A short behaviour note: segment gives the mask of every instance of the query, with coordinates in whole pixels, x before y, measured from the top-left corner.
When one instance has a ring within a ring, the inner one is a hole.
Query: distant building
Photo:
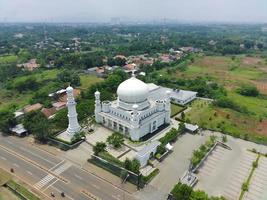
[[[35,103],[37,104],[29,105],[25,106],[23,109],[24,113],[28,113],[32,111],[40,110],[43,106],[43,105],[39,103]]]
[[[51,105],[57,110],[60,110],[66,107],[66,102],[56,102]]]
[[[171,91],[170,96],[171,103],[172,102],[181,105],[185,105],[190,102],[194,100],[197,96],[197,92],[183,90],[173,89],[168,88],[164,87],[158,86],[152,83],[150,83],[146,85],[148,85],[151,97],[158,98],[161,96],[165,96],[165,94],[167,90]]]
[[[39,64],[37,64],[37,60],[36,59],[33,59],[29,60],[29,62],[21,64],[16,65],[19,67],[22,67],[27,70],[29,71],[33,71],[35,69],[39,67]]]
[[[58,110],[54,107],[50,108],[42,108],[41,112],[45,115],[47,119],[52,119],[55,115],[55,114],[57,111]]]

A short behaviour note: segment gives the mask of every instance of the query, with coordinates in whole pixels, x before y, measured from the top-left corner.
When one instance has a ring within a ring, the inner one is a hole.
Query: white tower
[[[75,133],[79,132],[81,128],[78,122],[76,108],[76,103],[73,94],[73,88],[70,86],[66,88],[67,96],[67,100],[68,116],[69,124],[67,130],[68,135],[70,135],[72,137]]]
[[[98,124],[99,123],[101,122],[101,118],[100,118],[99,114],[101,111],[101,104],[100,97],[100,93],[101,92],[97,91],[95,93],[95,112],[94,110],[95,114],[95,120]]]
[[[131,139],[134,141],[138,141],[140,139],[139,136],[139,124],[138,109],[139,106],[136,104],[135,103],[132,107],[133,111],[133,115],[131,120],[132,122],[132,127],[131,132],[130,136],[131,134]]]
[[[171,108],[170,95],[171,93],[168,89],[166,92],[166,96],[165,103],[166,101],[165,106],[165,110],[167,111],[166,114],[166,121],[164,121],[168,124],[170,123],[171,115]]]

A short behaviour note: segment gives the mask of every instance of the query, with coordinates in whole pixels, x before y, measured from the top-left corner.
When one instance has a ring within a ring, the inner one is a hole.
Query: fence
[[[122,178],[122,180],[126,178],[127,177],[126,181],[127,181],[135,185],[139,188],[143,188],[145,185],[144,181],[141,179],[141,175],[138,175],[126,169],[119,166],[113,164],[104,159],[99,157],[95,155],[92,155],[92,158],[88,161],[112,173],[113,174]]]

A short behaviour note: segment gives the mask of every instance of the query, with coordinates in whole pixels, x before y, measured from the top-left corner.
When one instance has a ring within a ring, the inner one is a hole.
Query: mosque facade
[[[99,91],[95,91],[95,118],[96,122],[101,124],[106,127],[120,133],[134,141],[137,141],[148,134],[152,133],[156,131],[161,127],[170,123],[171,107],[170,99],[171,91],[166,88],[164,91],[161,91],[162,95],[159,95],[156,91],[152,92],[149,85],[138,79],[133,75],[132,77],[126,80],[119,85],[117,89],[117,100],[113,101],[101,101],[101,95]]]

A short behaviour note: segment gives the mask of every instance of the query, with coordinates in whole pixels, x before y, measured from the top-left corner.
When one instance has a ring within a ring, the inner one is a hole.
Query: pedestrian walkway
[[[72,164],[68,162],[62,161],[59,166],[58,164],[54,166],[56,168],[50,168],[53,170],[49,170],[53,173],[47,175],[40,180],[40,181],[35,184],[34,185],[35,188],[39,190],[40,190],[46,186],[47,186],[46,188],[55,183],[58,179],[56,176],[53,175],[59,175],[63,172],[65,171],[72,166]]]

